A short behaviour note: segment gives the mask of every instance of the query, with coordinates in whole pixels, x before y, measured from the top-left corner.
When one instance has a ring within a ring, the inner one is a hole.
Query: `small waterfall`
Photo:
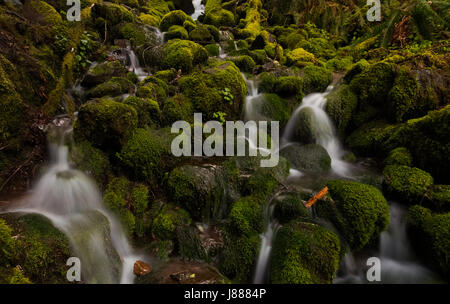
[[[325,111],[326,101],[327,103],[326,96],[334,88],[330,85],[324,93],[313,93],[304,97],[301,104],[294,112],[286,126],[283,136],[284,141],[288,143],[292,141],[292,139],[298,116],[303,109],[308,108],[312,110],[315,117],[315,121],[318,125],[314,126],[313,130],[315,131],[314,137],[316,138],[316,143],[324,147],[327,151],[332,161],[331,165],[333,170],[338,174],[342,176],[347,176],[350,172],[350,165],[341,159],[345,153],[339,140],[336,135],[332,122]]]
[[[261,245],[257,261],[253,284],[262,284],[266,282],[267,270],[268,265],[273,242],[276,233],[279,227],[279,224],[273,216],[274,205],[268,204],[265,209],[265,213],[266,227],[265,232],[261,236]]]
[[[227,55],[220,44],[219,45],[219,58],[224,59],[228,56]]]
[[[129,72],[134,72],[138,77],[139,81],[143,81],[148,75],[148,73],[144,71],[144,69],[140,66],[139,61],[135,53],[132,49],[128,47],[125,51],[129,60],[130,64],[128,68]]]
[[[146,25],[145,27],[151,31],[154,35],[155,36],[157,45],[161,45],[164,44],[165,34],[165,32],[161,32],[161,30],[157,27]]]
[[[202,0],[193,0],[192,2],[195,10],[193,14],[191,16],[193,20],[197,20],[199,16],[200,16],[204,13],[205,9],[205,5],[203,3],[202,5]]]
[[[50,138],[57,138],[56,142],[50,143],[50,165],[27,196],[6,212],[37,213],[50,219],[55,226],[67,236],[75,256],[81,259],[81,273],[83,281],[87,283],[134,283],[133,265],[136,260],[144,258],[134,254],[119,222],[102,204],[102,197],[94,182],[82,172],[71,167],[68,160],[69,148],[65,143],[72,131],[71,118],[56,118],[50,128]]]
[[[405,208],[395,203],[390,203],[390,224],[387,231],[382,232],[380,239],[379,254],[374,253],[373,256],[380,258],[381,268],[381,283],[411,283],[415,284],[420,283],[430,283],[438,280],[437,276],[429,270],[418,263],[411,249],[407,238],[406,229],[406,220],[405,216],[406,212]],[[363,283],[367,282],[366,275],[367,267],[365,263],[368,257],[354,258],[350,252],[344,256],[343,275],[335,279],[335,283]]]

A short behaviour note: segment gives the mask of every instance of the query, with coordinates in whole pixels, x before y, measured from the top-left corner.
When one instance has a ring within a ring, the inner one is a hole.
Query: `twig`
[[[6,145],[2,147],[0,147],[0,151],[1,151],[8,147],[9,146],[11,145],[9,144]]]
[[[35,153],[35,151],[34,149],[31,153],[30,157],[23,163],[18,167],[17,168],[6,180],[1,186],[0,189],[1,192],[6,184],[7,185],[12,178],[13,177],[31,160]]]
[[[107,39],[107,22],[105,19],[105,24],[104,29],[105,27],[104,35],[104,39],[103,44],[105,44]]]

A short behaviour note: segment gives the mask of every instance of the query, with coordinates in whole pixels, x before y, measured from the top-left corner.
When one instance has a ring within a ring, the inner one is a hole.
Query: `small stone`
[[[140,276],[142,276],[148,274],[151,270],[151,266],[144,262],[140,260],[139,260],[135,262],[133,271],[135,275]]]

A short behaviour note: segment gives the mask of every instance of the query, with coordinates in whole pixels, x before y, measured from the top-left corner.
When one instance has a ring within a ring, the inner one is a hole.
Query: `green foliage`
[[[222,90],[218,92],[222,95],[224,101],[230,104],[231,105],[233,104],[234,98],[233,94],[232,94],[230,89],[227,87],[226,87]]]
[[[403,165],[389,165],[382,171],[385,179],[385,183],[387,187],[387,191],[393,194],[401,200],[410,204],[414,204],[419,202],[433,183],[433,179],[430,174],[417,168],[413,168]]]
[[[327,229],[318,225],[311,223],[305,223],[297,221],[293,221],[280,228],[277,234],[273,247],[273,252],[270,259],[270,278],[272,283],[279,284],[306,284],[331,283],[335,275],[339,265],[340,242],[337,236]]]
[[[327,218],[333,223],[346,241],[349,247],[354,250],[358,250],[363,248],[379,236],[381,232],[387,228],[389,221],[389,207],[386,200],[378,189],[372,186],[354,182],[339,180],[335,180],[327,183],[332,200],[322,200],[315,206],[317,211],[320,216]]]

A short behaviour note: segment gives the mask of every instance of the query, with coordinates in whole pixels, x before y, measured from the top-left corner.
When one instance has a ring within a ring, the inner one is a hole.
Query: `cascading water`
[[[312,127],[312,129],[315,133],[313,134],[316,139],[316,143],[320,145],[326,149],[332,161],[331,166],[334,172],[342,176],[349,176],[351,166],[341,159],[345,153],[340,142],[335,133],[333,125],[325,110],[326,102],[327,102],[326,97],[333,88],[330,85],[324,93],[313,93],[304,97],[301,104],[294,112],[286,126],[283,136],[283,139],[287,144],[291,142],[298,117],[302,110],[309,107],[313,112],[315,119],[311,122],[317,124]]]
[[[81,273],[83,281],[87,283],[134,283],[133,265],[136,260],[144,258],[134,254],[120,224],[115,217],[103,207],[101,195],[94,182],[82,172],[71,167],[68,160],[69,147],[64,144],[71,132],[71,118],[55,118],[50,130],[50,138],[57,138],[54,142],[50,143],[50,153],[51,157],[49,167],[26,197],[10,208],[5,212],[37,213],[50,219],[55,226],[67,236],[74,253],[81,260]]]
[[[437,276],[432,272],[418,263],[411,249],[407,238],[406,229],[405,209],[401,206],[395,203],[390,203],[390,224],[388,230],[383,232],[380,237],[379,253],[371,255],[380,258],[381,268],[381,283],[429,283],[438,281]],[[335,279],[335,283],[366,283],[367,281],[365,272],[368,267],[364,265],[368,257],[360,257],[358,262],[351,253],[347,253],[344,259],[343,271],[343,275]]]
[[[143,81],[148,75],[148,73],[140,66],[139,61],[134,51],[129,47],[125,50],[130,63],[130,64],[128,68],[130,72],[134,72],[138,77],[139,81]]]
[[[200,16],[204,13],[205,9],[205,5],[202,2],[202,0],[194,0],[192,1],[194,8],[194,12],[191,16],[193,20],[197,20],[199,16]]]

